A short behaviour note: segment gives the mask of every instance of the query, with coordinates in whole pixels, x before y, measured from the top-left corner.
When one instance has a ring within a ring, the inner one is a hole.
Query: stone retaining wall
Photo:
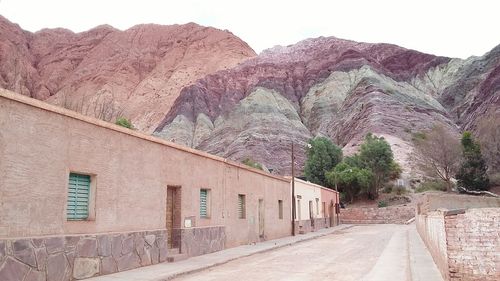
[[[340,214],[340,219],[341,223],[348,224],[403,224],[415,216],[415,211],[414,207],[410,206],[398,206],[396,207],[372,208],[351,208],[341,209]]]
[[[222,250],[225,248],[226,237],[225,228],[224,226],[215,226],[211,227],[200,227],[190,228],[174,229],[174,247],[179,247],[180,251],[190,257],[195,256],[202,255]]]
[[[166,230],[149,231],[87,235],[78,235],[32,238],[6,239],[0,240],[0,281],[15,281],[19,280],[30,281],[65,281],[82,279],[95,276],[108,274],[167,261],[167,239]]]

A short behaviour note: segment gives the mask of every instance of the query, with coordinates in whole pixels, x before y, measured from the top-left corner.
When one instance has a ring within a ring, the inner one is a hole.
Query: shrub
[[[402,186],[398,186],[394,188],[394,192],[398,195],[406,194],[407,192],[406,188]]]
[[[123,117],[118,117],[115,123],[115,124],[126,128],[133,129],[133,126],[131,122],[127,118]]]
[[[394,185],[390,184],[386,184],[383,189],[382,192],[385,193],[391,193],[393,189]]]
[[[381,208],[389,206],[388,205],[386,201],[379,201],[378,204],[378,208]]]
[[[412,139],[413,141],[424,140],[427,138],[426,133],[422,132],[416,132],[412,134]]]
[[[257,162],[250,158],[247,158],[243,160],[242,163],[248,166],[261,170],[263,170],[263,168],[261,164]]]
[[[429,180],[431,181],[426,181],[421,183],[415,190],[416,193],[419,193],[432,190],[441,191],[446,191],[447,189],[446,185],[443,181],[433,180]]]

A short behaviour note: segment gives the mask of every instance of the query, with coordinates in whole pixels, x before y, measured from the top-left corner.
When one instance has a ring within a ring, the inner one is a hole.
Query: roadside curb
[[[354,225],[344,224],[340,224],[342,225],[335,226],[333,230],[328,232],[322,233],[318,233],[309,237],[305,237],[302,239],[281,244],[276,244],[273,246],[253,252],[234,257],[221,261],[210,264],[207,264],[198,268],[192,268],[194,269],[183,271],[185,272],[172,273],[167,276],[163,276],[152,280],[153,281],[168,281],[181,276],[198,272],[214,267],[222,265],[238,259],[248,257],[282,248],[303,242],[309,241],[318,238],[330,235],[336,232],[354,227]],[[274,240],[271,240],[266,242],[270,242]],[[277,240],[281,239],[274,239]]]
[[[204,255],[196,256],[178,262],[170,263],[164,263],[148,266],[138,268],[111,274],[93,277],[85,280],[92,281],[164,281],[171,280],[178,277],[194,273],[224,264],[242,258],[271,251],[318,238],[338,233],[341,231],[354,227],[354,225],[344,224],[304,234],[300,234],[296,236],[288,236],[280,238],[247,245],[243,245]]]

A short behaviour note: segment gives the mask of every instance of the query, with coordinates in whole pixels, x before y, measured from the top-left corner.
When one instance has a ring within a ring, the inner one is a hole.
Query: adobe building
[[[166,261],[179,255],[195,256],[245,244],[291,235],[291,211],[291,193],[289,180],[202,152],[181,146],[13,93],[0,89],[0,280],[47,277],[48,280],[72,280],[116,272]]]
[[[305,233],[328,227],[334,226],[339,224],[339,218],[338,214],[339,210],[339,194],[338,192],[310,182],[295,178],[296,215],[295,217],[296,223],[295,222],[296,233]]]

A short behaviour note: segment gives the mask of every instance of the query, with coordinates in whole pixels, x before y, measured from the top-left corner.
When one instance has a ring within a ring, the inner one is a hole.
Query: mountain
[[[298,167],[304,167],[306,142],[314,136],[326,136],[344,147],[344,152],[349,155],[355,151],[365,135],[370,132],[384,136],[391,144],[397,160],[402,164],[406,178],[411,176],[412,168],[409,156],[413,147],[411,139],[414,134],[431,128],[435,124],[441,124],[457,134],[463,129],[472,129],[485,112],[499,109],[499,89],[500,45],[483,57],[472,57],[466,60],[435,56],[389,44],[376,44],[362,43],[330,37],[322,38],[308,39],[291,46],[271,48],[231,69],[211,74],[182,89],[181,94],[155,132],[157,136],[218,155],[238,160],[249,157],[265,165],[280,174],[289,174],[291,169],[291,140],[296,143],[298,150]]]
[[[385,137],[391,145],[397,161],[403,166],[404,177],[411,178],[414,171],[409,157],[413,148],[412,139],[415,134],[431,128],[435,124],[441,124],[457,135],[463,130],[474,130],[479,121],[489,113],[500,110],[500,44],[484,56],[462,59],[435,56],[389,44],[362,43],[332,37],[307,39],[291,46],[276,46],[257,55],[247,44],[229,32],[192,23],[172,26],[140,25],[121,31],[109,26],[100,26],[82,33],[76,33],[63,29],[46,29],[33,33],[24,30],[0,16],[0,87],[110,121],[122,115],[131,119],[136,129],[168,140],[235,160],[250,158],[279,174],[291,174],[291,142],[296,144],[298,173],[304,165],[306,142],[316,136],[326,136],[342,146],[345,154],[354,153],[368,132]]]
[[[79,34],[65,29],[46,29],[33,33],[23,30],[0,15],[0,87],[25,95],[70,108],[83,113],[112,121],[118,115],[123,115],[131,119],[137,129],[151,133],[157,126],[178,96],[183,87],[210,73],[230,68],[251,57],[255,56],[255,52],[244,42],[229,32],[193,24],[164,26],[151,24],[135,26],[125,31],[121,31],[109,26],[100,26]]]

